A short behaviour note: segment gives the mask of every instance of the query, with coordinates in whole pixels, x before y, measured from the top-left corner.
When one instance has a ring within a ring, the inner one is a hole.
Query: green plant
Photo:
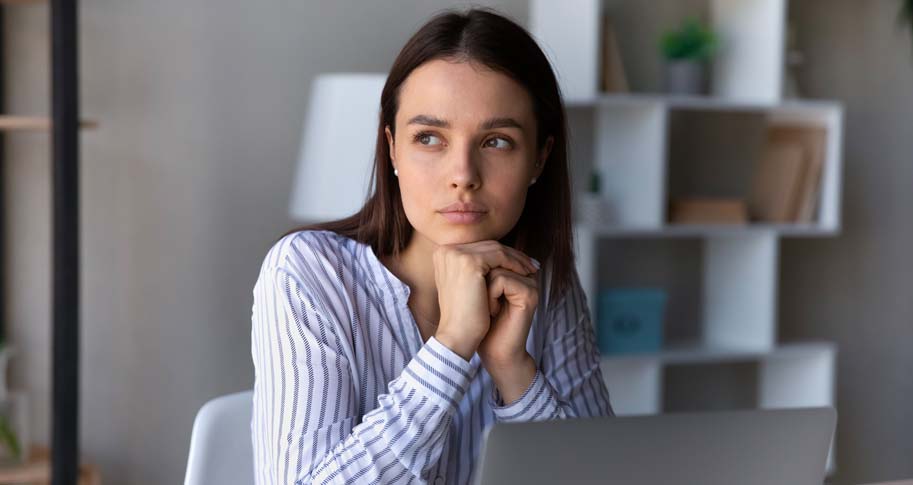
[[[18,439],[9,422],[4,415],[0,414],[0,441],[11,453],[17,460],[21,458],[21,451]]]
[[[591,172],[591,176],[589,181],[588,192],[595,194],[599,194],[601,186],[600,174],[595,170]]]
[[[898,15],[898,23],[903,26],[911,28],[911,33],[913,33],[913,0],[901,0],[901,9]]]
[[[718,43],[718,39],[716,35],[710,28],[705,26],[697,18],[687,18],[678,29],[669,31],[663,34],[660,45],[663,56],[669,60],[697,60],[701,61],[710,59],[715,53]]]

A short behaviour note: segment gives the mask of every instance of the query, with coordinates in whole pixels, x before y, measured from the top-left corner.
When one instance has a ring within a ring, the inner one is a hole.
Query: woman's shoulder
[[[329,230],[318,230],[310,229],[296,231],[283,236],[272,245],[267,252],[262,263],[261,270],[284,271],[303,280],[310,279],[319,274],[324,277],[327,272],[327,268],[335,268],[340,263],[350,260],[354,240]]]

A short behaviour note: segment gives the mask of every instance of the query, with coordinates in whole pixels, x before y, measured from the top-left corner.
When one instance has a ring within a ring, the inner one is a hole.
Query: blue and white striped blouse
[[[599,357],[585,299],[576,272],[569,296],[551,304],[547,302],[548,267],[539,272],[540,304],[534,315],[526,348],[539,368],[531,385],[518,400],[505,406],[476,353],[469,362],[432,337],[424,343],[407,303],[411,289],[384,266],[368,245],[329,231],[308,230],[283,236],[267,253],[255,285],[252,313],[252,356],[255,369],[252,428],[256,484],[365,483],[465,484],[470,481],[479,453],[483,431],[495,422],[529,421],[614,414],[599,366]]]

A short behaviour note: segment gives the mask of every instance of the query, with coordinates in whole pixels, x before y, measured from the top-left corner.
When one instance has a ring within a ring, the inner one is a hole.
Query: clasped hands
[[[521,396],[531,383],[536,373],[535,362],[526,349],[532,318],[538,305],[539,293],[537,275],[540,264],[522,252],[493,240],[486,240],[471,243],[437,246],[432,257],[441,315],[435,338],[468,361],[474,352],[478,352],[482,364],[491,376],[505,403],[510,403]]]

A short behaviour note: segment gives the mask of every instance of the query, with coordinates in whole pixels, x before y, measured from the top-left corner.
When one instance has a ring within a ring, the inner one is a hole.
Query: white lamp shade
[[[309,107],[304,124],[297,171],[289,209],[294,219],[310,222],[320,222],[352,215],[362,207],[368,194],[377,133],[381,94],[387,75],[368,73],[335,73],[318,75],[312,82]]]

